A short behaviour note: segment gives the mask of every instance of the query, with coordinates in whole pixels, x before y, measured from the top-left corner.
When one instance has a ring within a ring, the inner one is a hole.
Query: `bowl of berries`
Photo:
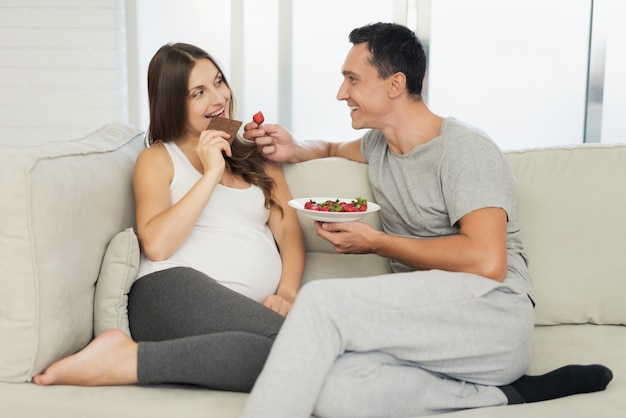
[[[380,206],[373,202],[369,202],[365,199],[358,197],[353,199],[347,198],[321,197],[308,197],[289,200],[288,204],[304,215],[314,220],[322,222],[345,222],[358,221],[368,214],[375,212],[380,210]]]

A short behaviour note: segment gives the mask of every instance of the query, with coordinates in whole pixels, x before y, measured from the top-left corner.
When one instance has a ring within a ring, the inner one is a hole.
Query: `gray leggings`
[[[274,340],[283,322],[283,317],[253,300],[227,288],[205,275],[191,268],[177,267],[147,275],[137,280],[130,291],[128,312],[131,334],[139,344],[138,359],[138,380],[140,384],[178,383],[199,385],[215,389],[242,392],[249,392],[262,369]]]

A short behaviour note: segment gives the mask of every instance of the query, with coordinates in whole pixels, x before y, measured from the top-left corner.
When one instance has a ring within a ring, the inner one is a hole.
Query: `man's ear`
[[[406,87],[406,76],[403,72],[398,72],[389,77],[390,82],[389,87],[389,97],[394,98],[399,96],[405,91]]]

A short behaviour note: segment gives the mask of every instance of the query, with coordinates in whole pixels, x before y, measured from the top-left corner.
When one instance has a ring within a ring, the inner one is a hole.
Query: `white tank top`
[[[269,211],[264,204],[265,200],[263,192],[258,186],[252,185],[245,189],[231,188],[218,184],[214,190],[209,201],[185,242],[171,257],[163,261],[151,261],[142,254],[138,276],[142,277],[150,273],[178,266],[190,267],[202,272],[227,287],[261,303],[266,296],[276,292],[282,270],[281,259],[271,231],[268,225]],[[201,177],[199,173],[176,144],[172,142],[163,143],[173,161],[174,173],[170,188],[172,204],[177,203]]]

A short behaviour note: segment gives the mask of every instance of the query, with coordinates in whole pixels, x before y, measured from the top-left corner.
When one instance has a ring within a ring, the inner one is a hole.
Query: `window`
[[[503,148],[552,145],[573,142],[582,142],[585,117],[587,58],[590,12],[589,1],[553,0],[527,0],[523,2],[504,2],[496,0],[438,0],[432,2],[430,58],[429,67],[429,105],[436,114],[455,116],[484,130]]]
[[[432,0],[429,78],[429,106],[437,113],[456,116],[487,131],[502,148],[514,148],[588,142],[617,142],[626,140],[623,135],[626,125],[623,117],[616,116],[626,112],[626,56],[621,52],[626,38],[626,30],[620,22],[626,14],[626,5],[618,0],[599,1],[581,0],[528,0],[524,2],[504,2],[496,0]]]
[[[145,129],[148,123],[145,77],[149,60],[159,46],[169,41],[183,41],[197,44],[215,56],[223,67],[238,101],[238,118],[247,122],[257,110],[263,110],[267,121],[281,123],[292,131],[297,138],[342,141],[360,137],[364,133],[352,130],[347,105],[335,99],[341,80],[341,65],[349,48],[348,33],[355,27],[377,21],[394,21],[415,29],[427,48],[429,60],[425,97],[431,110],[443,116],[453,116],[484,129],[503,149],[587,142],[623,142],[626,127],[626,63],[626,56],[620,51],[626,41],[626,28],[620,24],[626,14],[626,5],[619,0],[528,0],[524,2],[504,2],[497,0],[396,0],[385,2],[374,0],[233,0],[229,3],[215,0],[189,0],[175,4],[166,0],[128,0],[129,17],[136,16],[137,72],[138,98],[129,102],[141,108],[137,125]]]

